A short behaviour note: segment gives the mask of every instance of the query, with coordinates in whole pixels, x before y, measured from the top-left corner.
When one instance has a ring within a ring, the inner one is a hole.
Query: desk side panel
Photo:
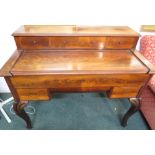
[[[21,50],[16,50],[4,65],[1,69],[0,72],[0,76],[4,77],[7,76],[12,76],[11,72],[10,72],[12,68],[16,62],[19,57],[21,53]]]

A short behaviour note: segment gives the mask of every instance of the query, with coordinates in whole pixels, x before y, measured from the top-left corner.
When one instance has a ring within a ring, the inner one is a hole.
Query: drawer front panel
[[[112,37],[90,36],[92,37],[84,36],[67,36],[61,37],[63,36],[51,37],[27,37],[21,36],[23,37],[15,37],[15,39],[17,46],[18,49],[131,49],[135,48],[136,44],[138,40],[138,37]]]
[[[132,86],[141,86],[145,83],[149,76],[150,75],[144,74],[139,74],[117,75],[113,75],[107,74],[109,75],[52,75],[32,76],[19,76],[11,77],[12,84],[13,84],[15,88],[50,88],[55,90],[59,90],[63,89],[64,90],[68,88],[73,89],[73,90],[78,87],[79,88],[81,88],[81,90],[85,88],[95,88],[97,89],[103,87],[112,87],[119,86],[117,87]]]
[[[47,37],[15,37],[16,44],[18,49],[48,49],[50,48],[49,43],[49,38]]]
[[[51,48],[56,49],[104,49],[106,38],[104,37],[52,37],[50,38]]]
[[[136,97],[138,94],[141,87],[142,86],[130,87],[132,86],[128,86],[126,87],[116,87],[112,88],[112,89],[108,95],[110,98],[127,98]]]
[[[134,49],[136,46],[138,39],[138,37],[107,37],[105,47],[105,49]]]
[[[49,89],[16,89],[17,92],[19,96],[20,100],[49,100],[50,98],[50,94],[48,90]]]

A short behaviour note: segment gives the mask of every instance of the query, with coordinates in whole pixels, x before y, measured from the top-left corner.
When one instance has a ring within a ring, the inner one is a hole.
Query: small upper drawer
[[[56,49],[104,49],[105,42],[106,38],[104,37],[97,37],[93,36],[95,37],[90,36],[92,37],[86,36],[76,36],[72,37],[68,36],[69,37],[52,37],[50,38],[51,48]]]
[[[105,49],[134,49],[136,46],[138,39],[138,37],[118,37],[114,36],[112,37],[107,37],[106,40]]]
[[[47,37],[15,37],[16,44],[18,49],[49,49],[49,38]]]

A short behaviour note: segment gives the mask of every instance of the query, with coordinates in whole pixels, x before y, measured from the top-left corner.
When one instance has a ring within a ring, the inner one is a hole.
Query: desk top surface
[[[114,74],[121,73],[119,74],[128,73],[147,73],[148,69],[142,64],[130,50],[87,50],[89,51],[83,50],[68,50],[64,51],[58,50],[28,50],[22,52],[12,69],[11,72],[14,75],[34,75],[55,74]]]
[[[138,33],[132,29],[126,26],[87,26],[69,25],[26,25],[22,26],[18,29],[11,35],[16,36],[139,36],[139,33]]]

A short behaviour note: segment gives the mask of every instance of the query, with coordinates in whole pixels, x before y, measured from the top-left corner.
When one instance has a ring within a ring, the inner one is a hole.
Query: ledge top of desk
[[[141,35],[135,31],[127,26],[87,26],[69,25],[23,25],[12,34],[14,36],[137,36],[137,37]]]
[[[22,52],[20,56],[11,70],[12,75],[35,75],[56,74],[116,74],[135,73],[133,74],[142,73],[146,73],[148,72],[148,68],[143,65],[134,55],[130,50],[75,50],[65,50],[67,51],[61,50],[27,50]]]

